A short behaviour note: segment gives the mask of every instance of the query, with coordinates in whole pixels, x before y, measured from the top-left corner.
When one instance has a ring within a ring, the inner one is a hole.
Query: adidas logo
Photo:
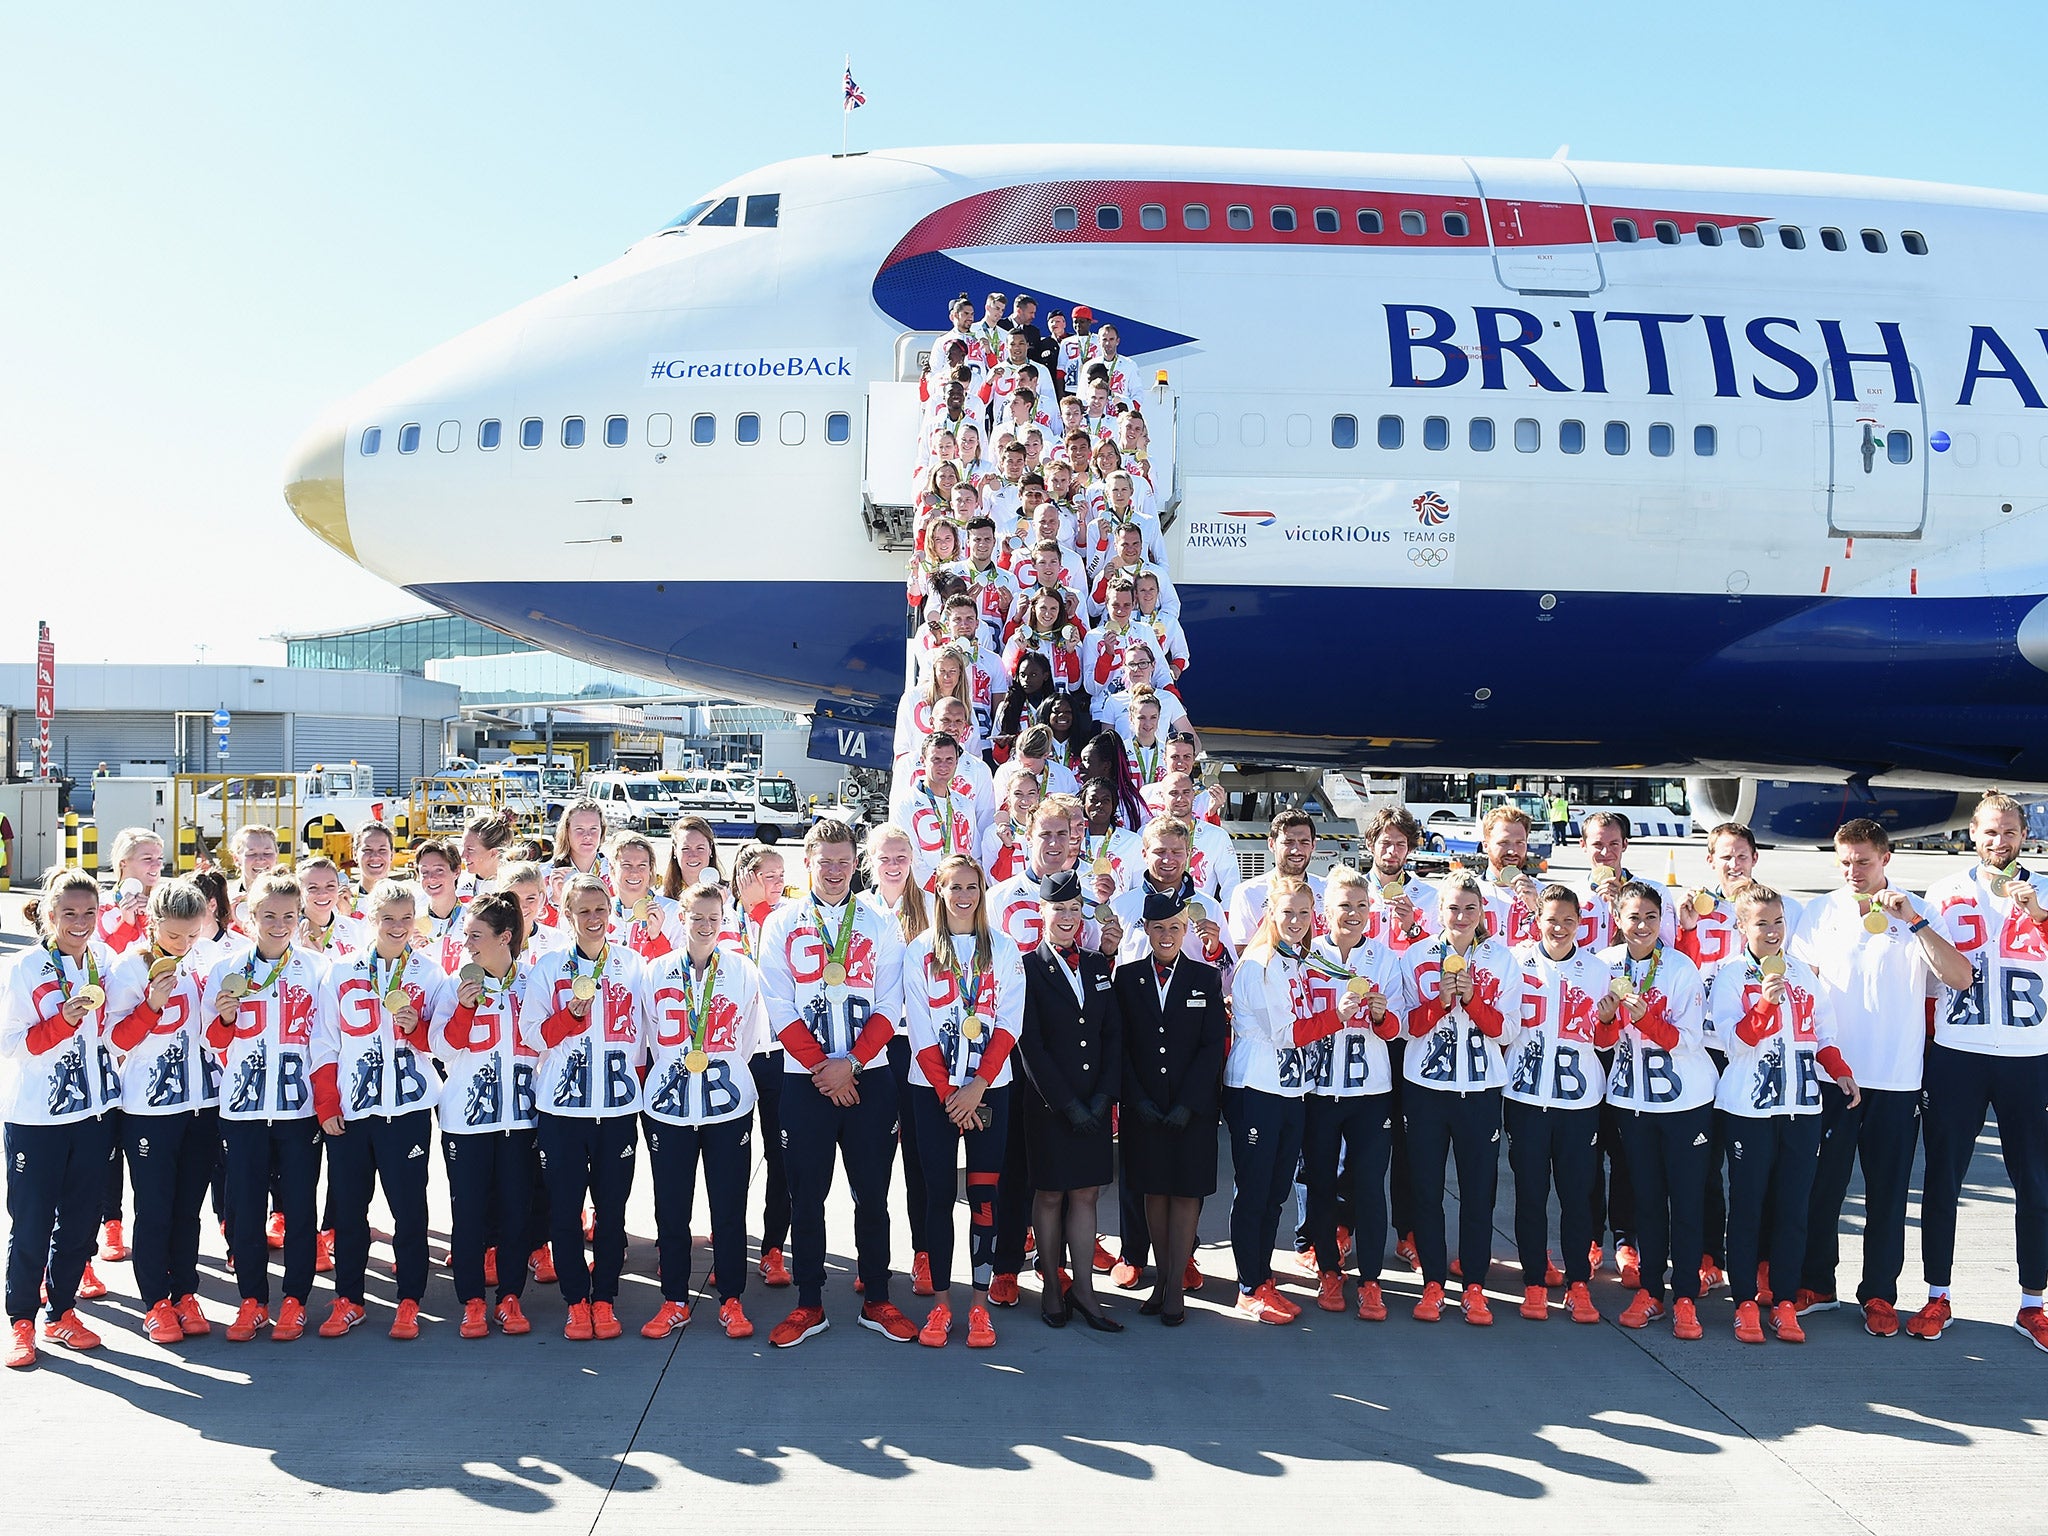
[[[408,1160],[424,1157],[424,1148],[420,1145],[416,1144],[408,1154]]]
[[[621,1155],[621,1159],[631,1159],[634,1155],[635,1149],[633,1145],[629,1144],[622,1148]]]
[[[1696,1135],[1695,1139],[1691,1145],[1695,1147],[1707,1146],[1709,1143],[1709,1137],[1703,1132]]]

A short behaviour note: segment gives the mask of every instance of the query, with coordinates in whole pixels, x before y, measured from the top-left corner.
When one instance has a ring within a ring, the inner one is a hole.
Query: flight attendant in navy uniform
[[[1123,1326],[1105,1315],[1093,1293],[1093,1261],[1099,1235],[1097,1211],[1100,1189],[1114,1180],[1114,1143],[1110,1117],[1122,1076],[1122,1028],[1111,963],[1100,953],[1083,949],[1084,895],[1078,873],[1066,869],[1046,877],[1040,892],[1041,942],[1024,957],[1024,1013],[1022,1057],[1027,1083],[1014,1103],[1021,1109],[1039,1261],[1055,1274],[1064,1260],[1071,1268],[1073,1290],[1063,1299],[1056,1284],[1045,1286],[1041,1311],[1046,1324],[1060,1328],[1076,1310],[1097,1331],[1118,1331]]]
[[[1216,1190],[1222,1076],[1230,1039],[1224,988],[1219,970],[1185,948],[1191,930],[1184,892],[1148,892],[1140,915],[1149,953],[1118,967],[1113,977],[1123,1031],[1120,1125],[1122,1180],[1144,1199],[1147,1229],[1158,1251],[1155,1287],[1139,1311],[1173,1327],[1185,1322],[1185,1282],[1192,1265],[1202,1201]]]
[[[120,1100],[121,1081],[106,1043],[106,980],[114,964],[112,953],[93,936],[99,908],[98,882],[82,871],[65,868],[46,881],[40,912],[44,943],[20,955],[11,969],[0,1036],[0,1114],[4,1114],[9,1234],[5,1299],[12,1335],[6,1365],[25,1368],[36,1360],[34,1321],[41,1284],[48,1283],[44,1339],[75,1349],[92,1349],[102,1342],[72,1310],[79,1282],[96,1247],[102,1190],[114,1134],[106,1112]]]

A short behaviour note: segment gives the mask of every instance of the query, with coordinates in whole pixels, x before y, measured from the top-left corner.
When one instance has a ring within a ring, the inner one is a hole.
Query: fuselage
[[[1193,661],[1181,690],[1212,751],[1402,767],[1831,773],[1926,785],[2048,782],[2048,250],[2048,198],[1864,178],[1538,161],[1162,149],[986,148],[820,157],[771,166],[719,188],[693,222],[649,235],[614,261],[434,349],[345,402],[303,444],[286,478],[299,516],[354,560],[410,592],[556,650],[634,672],[801,709],[824,697],[891,700],[903,685],[902,555],[875,540],[872,511],[908,501],[905,383],[955,293],[1030,292],[1048,309],[1088,303],[1140,362],[1156,457],[1171,466],[1169,554]]]

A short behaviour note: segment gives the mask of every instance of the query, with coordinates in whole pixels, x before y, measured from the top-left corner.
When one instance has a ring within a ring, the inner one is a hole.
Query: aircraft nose
[[[309,531],[350,560],[358,559],[348,523],[343,482],[345,421],[331,416],[309,431],[294,447],[285,464],[283,494],[293,513]]]

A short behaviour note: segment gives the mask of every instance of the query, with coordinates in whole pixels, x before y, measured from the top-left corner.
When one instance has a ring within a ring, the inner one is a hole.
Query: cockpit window
[[[746,200],[744,223],[747,227],[776,227],[779,219],[779,193],[749,195]]]
[[[692,204],[666,228],[674,229],[687,226],[712,205],[712,199],[705,198]]]
[[[739,201],[737,196],[723,198],[698,221],[700,227],[731,227],[737,225]]]

